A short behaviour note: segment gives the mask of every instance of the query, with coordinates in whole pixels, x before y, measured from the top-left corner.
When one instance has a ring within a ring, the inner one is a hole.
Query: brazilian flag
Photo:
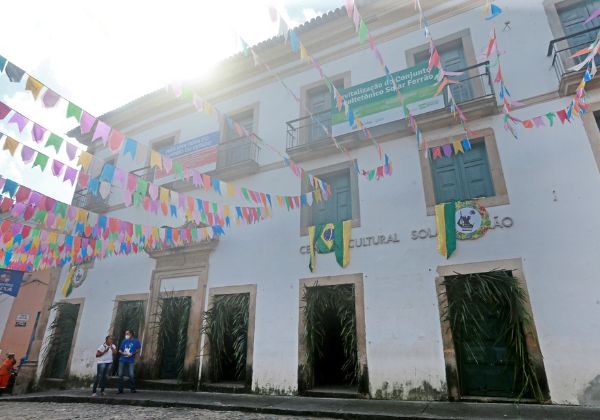
[[[352,224],[351,220],[334,223],[330,223],[308,227],[309,238],[310,256],[309,270],[314,273],[315,263],[315,253],[324,254],[334,252],[338,263],[341,267],[345,267],[349,264],[350,250],[350,241]]]
[[[456,232],[455,217],[456,207],[454,202],[437,204],[435,207],[435,217],[437,229],[437,247],[440,254],[446,258],[449,258],[456,248]]]

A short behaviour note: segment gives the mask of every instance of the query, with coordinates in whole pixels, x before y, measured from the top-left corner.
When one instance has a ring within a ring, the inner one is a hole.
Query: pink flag
[[[353,13],[353,20],[355,27],[355,31],[356,29],[357,33],[360,26],[360,23],[361,17],[357,8],[355,7],[354,6]]]
[[[8,114],[11,110],[11,108],[5,104],[1,102],[0,103],[0,119],[4,119]]]
[[[63,181],[65,181],[69,180],[71,183],[72,186],[73,184],[74,186],[77,175],[77,170],[68,166],[67,165],[63,179]]]
[[[126,184],[126,173],[123,169],[116,167],[115,166],[115,170],[113,178],[113,184],[117,185],[123,188],[125,188]]]
[[[63,169],[65,165],[63,163],[56,160],[53,160],[52,165],[52,174],[53,172],[54,176],[59,177],[59,176]]]
[[[164,156],[162,158],[162,163],[164,171],[168,174],[170,174],[171,173],[173,161],[171,159]]]
[[[444,144],[442,147],[443,152],[446,157],[451,157],[452,155],[452,148],[451,144]]]
[[[533,120],[534,123],[536,128],[542,127],[546,125],[544,123],[542,117],[543,116],[536,116],[538,117],[534,117]]]
[[[113,129],[110,134],[108,144],[108,148],[113,152],[118,152],[121,148],[125,137],[122,133],[117,130]]]
[[[496,77],[494,81],[496,83],[500,83],[502,80],[502,76],[500,64],[498,64],[498,69]]]
[[[129,191],[125,189],[122,191],[123,197],[123,204],[127,207],[131,206],[132,202],[132,192]]]
[[[599,16],[600,16],[600,8],[599,8],[595,10],[590,14],[589,18],[584,21],[584,24],[586,24],[595,19]]]
[[[23,115],[15,111],[14,115],[13,115],[9,121],[9,123],[13,123],[17,124],[20,133],[21,132],[22,132],[29,120],[23,116]]]
[[[24,163],[29,163],[33,158],[35,154],[35,150],[25,145],[22,146],[21,155],[22,159]]]
[[[32,132],[32,136],[34,140],[37,144],[41,142],[46,131],[46,129],[34,122]]]
[[[432,153],[432,158],[435,159],[442,157],[441,148],[439,147],[435,147],[431,149]]]
[[[96,120],[94,117],[85,111],[84,112],[83,110],[82,115],[80,122],[80,129],[82,134],[87,134],[92,128]]]
[[[66,145],[66,153],[70,160],[74,160],[76,157],[77,147],[73,144],[69,142],[67,142]]]
[[[48,89],[45,93],[42,98],[42,101],[45,107],[48,108],[54,107],[57,103],[60,97],[58,94],[50,89]]]
[[[348,17],[352,17],[353,15],[354,5],[354,1],[352,0],[345,0],[345,6]]]
[[[428,71],[431,71],[433,67],[439,67],[440,61],[439,55],[437,49],[438,48],[434,48],[431,54],[429,61],[428,67]]]
[[[102,121],[98,121],[96,128],[92,137],[92,141],[94,141],[98,139],[102,139],[103,143],[106,145],[110,131],[110,127]]]
[[[271,4],[269,6],[269,11],[270,17],[272,22],[276,22],[278,17],[278,13],[275,7]]]

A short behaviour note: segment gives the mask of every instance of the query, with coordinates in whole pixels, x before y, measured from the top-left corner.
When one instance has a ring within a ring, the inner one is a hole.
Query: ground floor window
[[[445,348],[446,361],[448,369],[448,354],[453,354],[452,369],[447,370],[449,385],[455,388],[459,398],[475,397],[486,398],[534,399],[540,401],[546,400],[547,385],[536,336],[526,291],[512,270],[493,270],[491,271],[449,275],[441,279],[441,314]]]
[[[49,327],[49,333],[47,337],[47,346],[43,357],[44,367],[42,376],[46,378],[65,379],[67,376],[69,361],[71,354],[74,337],[80,310],[80,304],[61,302],[54,305],[52,309],[55,312],[55,316]]]
[[[209,354],[207,378],[209,382],[216,383],[228,382],[244,385],[247,381],[249,374],[247,367],[250,293],[235,293],[234,294],[214,295],[212,305],[204,314],[204,332],[208,341],[207,345]]]

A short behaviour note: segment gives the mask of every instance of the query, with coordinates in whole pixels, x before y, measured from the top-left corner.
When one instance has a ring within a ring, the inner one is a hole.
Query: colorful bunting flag
[[[454,202],[449,203],[443,203],[435,206],[435,218],[437,230],[437,248],[439,253],[444,257],[448,259],[456,249],[456,238],[455,215],[456,211]]]

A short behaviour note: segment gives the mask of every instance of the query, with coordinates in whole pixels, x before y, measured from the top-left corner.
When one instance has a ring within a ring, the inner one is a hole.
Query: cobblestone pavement
[[[145,407],[122,405],[112,405],[81,403],[70,403],[0,402],[0,419],[62,420],[71,419],[100,419],[104,420],[115,419],[176,419],[180,420],[195,419],[236,420],[240,419],[249,420],[286,420],[315,419],[310,417],[301,417],[281,416],[266,414],[258,414],[228,411],[214,411],[191,408],[167,408]]]

